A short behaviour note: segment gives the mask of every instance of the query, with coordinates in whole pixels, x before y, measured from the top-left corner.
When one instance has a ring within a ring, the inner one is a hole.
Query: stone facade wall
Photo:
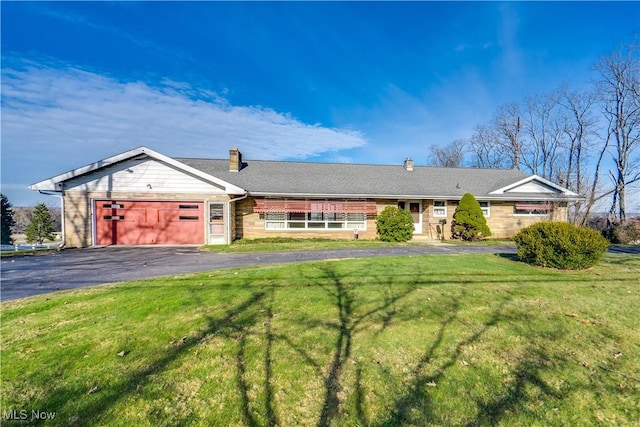
[[[492,233],[492,238],[510,238],[522,229],[538,222],[545,221],[566,221],[566,207],[556,207],[550,214],[544,215],[520,215],[514,214],[514,202],[492,202],[490,206],[490,217],[487,218],[487,223]]]
[[[126,200],[159,200],[170,201],[174,200],[211,201],[226,202],[230,199],[225,195],[197,194],[154,194],[152,198],[146,193],[80,192],[66,191],[64,197],[65,247],[87,247],[93,245],[92,236],[92,200],[99,199]],[[246,238],[252,239],[270,237],[319,238],[350,240],[354,238],[353,230],[344,229],[328,230],[265,230],[264,214],[253,213],[254,199],[250,197],[228,204],[230,208],[226,214],[231,221],[231,240]],[[537,222],[550,220],[567,221],[567,205],[556,207],[551,215],[514,215],[514,202],[496,202],[490,202],[490,215],[486,220],[492,232],[492,238],[510,238],[521,229]],[[451,224],[458,201],[447,201],[447,217],[433,216],[433,200],[422,200],[422,226],[421,235],[428,238],[438,239],[437,230],[442,219],[447,219],[444,228],[444,235],[447,240],[451,235]],[[366,230],[359,230],[359,239],[373,239],[377,238],[376,217],[370,214],[367,218]],[[398,201],[393,199],[376,199],[378,214],[387,206],[397,206]],[[205,231],[205,240],[209,232]],[[208,226],[206,219],[204,226]]]
[[[92,245],[92,210],[90,201],[85,192],[65,192],[64,197],[64,210],[63,214],[64,228],[64,237],[65,247],[87,247]]]
[[[236,210],[235,223],[236,233],[235,237],[238,239],[243,238],[250,239],[274,237],[309,238],[320,238],[350,240],[354,238],[353,230],[344,229],[328,230],[299,230],[295,229],[277,230],[265,230],[265,223],[264,214],[254,213],[253,210],[255,198],[248,198],[236,203]],[[376,223],[376,217],[372,215],[367,217],[366,226],[366,230],[358,230],[358,235],[360,239],[375,239],[377,234]],[[384,207],[378,202],[378,211],[380,212]]]
[[[248,198],[237,203],[236,210],[236,238],[246,238],[250,239],[281,236],[301,238],[353,239],[353,230],[265,230],[264,215],[253,212],[254,198]],[[490,215],[487,219],[487,223],[492,233],[492,238],[510,238],[521,229],[537,222],[553,220],[558,221],[566,221],[567,207],[556,207],[551,215],[514,215],[514,202],[490,202]],[[422,236],[438,239],[437,228],[444,229],[445,240],[451,237],[451,226],[458,201],[447,200],[447,216],[443,217],[433,215],[433,200],[422,200]],[[359,230],[359,239],[373,239],[377,238],[376,221],[375,216],[368,216],[367,221],[367,230]],[[390,199],[376,199],[378,213],[388,206],[397,206],[398,201]],[[446,219],[446,224],[442,227],[439,222]]]

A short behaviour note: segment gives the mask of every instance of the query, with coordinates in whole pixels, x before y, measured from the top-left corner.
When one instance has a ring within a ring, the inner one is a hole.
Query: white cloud
[[[261,106],[235,106],[215,93],[192,87],[187,83],[165,81],[154,84],[138,81],[127,81],[70,66],[49,63],[17,61],[3,58],[2,83],[2,168],[3,184],[34,182],[96,160],[139,146],[144,145],[171,156],[226,158],[229,147],[238,146],[248,159],[301,159],[363,146],[368,142],[360,132],[306,124],[285,113]]]
[[[90,150],[96,148],[127,149],[140,145],[147,145],[172,155],[225,156],[229,147],[236,146],[260,159],[304,158],[322,153],[357,147],[366,144],[365,138],[358,132],[306,124],[286,114],[262,106],[234,106],[213,92],[202,91],[183,83],[165,81],[155,86],[142,82],[128,82],[71,67],[59,68],[31,63],[22,68],[4,69],[2,74],[3,116],[3,144],[14,146],[48,147],[52,145]]]

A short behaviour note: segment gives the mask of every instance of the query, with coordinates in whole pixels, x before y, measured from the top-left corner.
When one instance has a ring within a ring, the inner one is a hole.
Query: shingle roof
[[[321,196],[374,197],[461,198],[463,194],[468,192],[479,198],[505,198],[514,199],[513,194],[509,196],[496,196],[489,193],[532,176],[517,170],[503,169],[449,168],[422,166],[414,166],[413,171],[408,171],[401,165],[373,165],[355,164],[249,160],[243,162],[243,168],[238,172],[229,172],[229,160],[175,158],[180,162],[237,186],[243,188],[253,195]],[[530,198],[533,194],[523,195]]]

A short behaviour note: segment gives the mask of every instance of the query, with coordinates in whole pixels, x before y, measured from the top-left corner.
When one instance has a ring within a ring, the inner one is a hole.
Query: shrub
[[[53,218],[49,209],[44,203],[36,205],[30,219],[30,222],[26,230],[26,242],[42,244],[46,240],[53,240],[54,238],[53,232],[54,230]]]
[[[612,243],[629,244],[640,244],[640,217],[631,218],[622,223],[618,222],[612,222],[608,221],[606,216],[594,216],[589,219],[587,226],[598,231]]]
[[[614,243],[629,244],[640,244],[640,218],[636,218],[625,221],[627,222],[614,225],[613,231]]]
[[[410,212],[400,208],[391,206],[387,206],[378,216],[377,221],[377,230],[380,240],[388,242],[404,242],[408,241],[413,237],[414,227],[413,217]]]
[[[583,227],[578,227],[564,222],[541,222],[528,227],[522,230],[513,237],[517,247],[517,254],[519,258],[528,263],[539,266],[573,270],[589,268],[596,264],[605,252],[609,245],[608,241],[597,231]]]
[[[12,206],[8,199],[4,194],[0,194],[1,198],[1,225],[0,236],[1,244],[5,245],[10,245],[14,243],[12,236],[12,228],[15,224],[14,213]]]
[[[466,192],[463,196],[453,215],[452,230],[452,237],[470,241],[476,240],[480,238],[492,235],[488,226],[479,203],[472,194]]]

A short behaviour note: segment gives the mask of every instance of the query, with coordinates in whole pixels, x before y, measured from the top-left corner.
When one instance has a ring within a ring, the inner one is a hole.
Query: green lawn
[[[336,240],[320,238],[287,238],[278,237],[274,238],[242,239],[234,241],[231,245],[211,245],[203,246],[203,249],[213,252],[239,253],[256,252],[293,251],[316,250],[351,249],[380,248],[399,246],[427,246],[442,243],[437,240],[421,240],[398,243],[396,242],[385,242],[378,240],[368,240],[364,239],[356,240]],[[492,239],[487,239],[471,242],[456,240],[445,240],[444,244],[453,244],[461,246],[516,246],[512,240]]]
[[[637,425],[640,420],[640,257],[636,255],[607,255],[593,270],[566,272],[531,267],[503,255],[456,255],[383,258],[319,262],[228,270],[94,287],[2,303],[2,426],[21,422],[8,420],[25,414],[31,424],[33,411],[56,413],[49,425],[198,425],[207,426],[248,425],[381,426],[404,425]]]
[[[243,239],[236,240],[230,245],[212,245],[204,246],[203,249],[215,252],[240,253],[255,252],[294,251],[312,250],[339,249],[379,248],[403,245],[411,245],[420,243],[395,243],[383,242],[379,240],[336,240],[320,238],[287,238],[277,237],[275,238]]]

